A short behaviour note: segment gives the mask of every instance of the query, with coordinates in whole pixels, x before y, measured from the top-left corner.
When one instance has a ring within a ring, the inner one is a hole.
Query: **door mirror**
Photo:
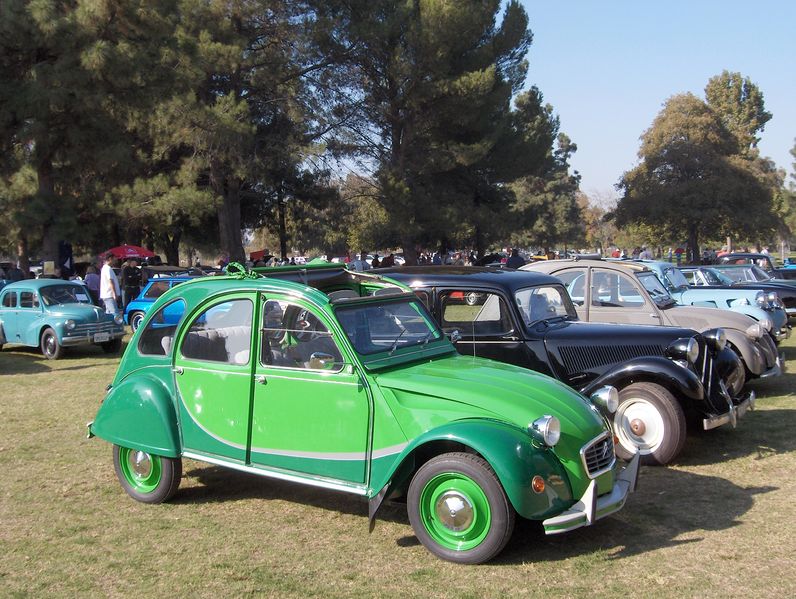
[[[315,352],[310,355],[309,364],[309,369],[320,370],[326,370],[335,368],[336,362],[336,358],[330,354],[322,352]]]

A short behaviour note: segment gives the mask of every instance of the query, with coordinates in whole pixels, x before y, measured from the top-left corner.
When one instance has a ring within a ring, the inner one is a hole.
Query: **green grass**
[[[5,349],[0,353],[0,598],[53,596],[166,597],[268,596],[273,597],[490,597],[699,596],[796,596],[796,432],[795,374],[753,383],[759,395],[758,409],[742,420],[737,430],[726,428],[691,435],[677,464],[667,468],[642,468],[638,489],[621,512],[590,527],[546,538],[535,523],[520,521],[508,548],[493,563],[476,567],[457,566],[436,559],[416,541],[402,506],[387,505],[373,533],[368,535],[366,502],[361,498],[255,477],[187,460],[181,489],[170,503],[153,507],[135,502],[125,495],[112,472],[111,447],[100,439],[85,439],[85,424],[92,419],[118,361],[97,350],[76,351],[58,362],[49,362],[33,351]],[[796,342],[785,342],[790,369],[796,373]]]

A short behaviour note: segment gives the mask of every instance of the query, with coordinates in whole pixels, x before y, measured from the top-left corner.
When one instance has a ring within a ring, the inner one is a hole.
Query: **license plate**
[[[108,333],[98,333],[94,335],[93,339],[95,343],[99,343],[106,342],[110,340],[110,334]]]

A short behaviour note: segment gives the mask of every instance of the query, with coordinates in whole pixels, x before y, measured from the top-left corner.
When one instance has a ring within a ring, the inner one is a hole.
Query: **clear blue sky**
[[[760,150],[790,174],[793,160],[789,153],[796,134],[796,0],[759,0],[755,2],[731,0],[546,0],[521,0],[528,14],[534,39],[528,58],[530,63],[528,85],[536,85],[561,119],[561,129],[579,146],[571,164],[582,174],[581,189],[589,195],[616,196],[613,186],[624,172],[636,164],[640,135],[649,127],[666,99],[675,94],[690,92],[704,99],[704,87],[709,79],[727,69],[748,76],[763,91],[766,109],[774,115],[761,135]]]

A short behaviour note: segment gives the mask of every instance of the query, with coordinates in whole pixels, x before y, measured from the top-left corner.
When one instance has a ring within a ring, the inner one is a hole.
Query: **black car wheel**
[[[173,496],[179,486],[182,474],[182,464],[180,458],[170,458],[147,453],[143,451],[113,445],[113,457],[115,472],[124,490],[133,498],[144,503],[160,503],[166,501]]]
[[[42,334],[40,342],[40,348],[44,356],[48,359],[54,360],[63,356],[64,349],[60,344],[56,332],[52,329],[47,327]]]
[[[686,436],[686,421],[682,407],[668,390],[656,384],[644,383],[634,383],[619,391],[619,406],[614,416],[614,429],[619,441],[616,450],[617,455],[627,461],[638,450],[641,463],[649,465],[664,465],[676,457],[682,449]]]

